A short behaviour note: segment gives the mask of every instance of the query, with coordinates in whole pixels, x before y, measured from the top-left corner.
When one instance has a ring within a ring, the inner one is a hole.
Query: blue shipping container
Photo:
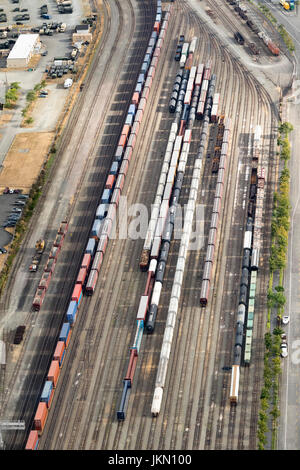
[[[111,195],[111,190],[107,188],[105,189],[104,189],[101,200],[101,203],[109,203]]]
[[[144,62],[141,67],[141,71],[144,73],[146,73],[148,68],[148,63]]]
[[[139,74],[139,75],[137,83],[139,83],[143,84],[145,80],[145,75],[146,74],[143,73]]]
[[[109,204],[100,204],[97,209],[96,214],[96,219],[102,220],[103,219],[107,216],[107,212],[109,207]],[[111,171],[110,172],[111,174],[115,174],[116,173],[112,173],[112,169],[115,170],[116,168],[118,172],[118,163],[116,162],[114,162],[111,167]]]
[[[110,170],[110,174],[116,175],[118,173],[118,169],[119,167],[118,162],[114,161],[111,166]],[[98,209],[103,205],[100,205],[97,210],[98,213]],[[101,217],[104,218],[104,217],[105,216]],[[97,212],[96,215],[97,217]]]
[[[136,109],[135,105],[133,104],[132,103],[129,107],[128,114],[130,114],[135,115]]]
[[[142,84],[141,83],[137,83],[135,90],[135,92],[141,93],[142,89]]]
[[[76,323],[75,322],[77,310],[77,302],[75,301],[70,301],[67,313],[67,319],[70,324]]]
[[[95,219],[92,227],[91,234],[92,237],[96,237],[99,238],[101,230],[102,225],[102,221],[97,219]]]
[[[48,403],[53,389],[53,382],[51,381],[46,381],[39,401],[44,402]]]
[[[125,125],[127,125],[131,126],[134,118],[133,114],[128,114],[125,121]]]
[[[68,339],[71,329],[70,331],[70,325],[67,321],[66,323],[64,323],[61,329],[61,331],[59,337],[59,341],[64,341],[65,345],[65,347],[67,347]]]
[[[93,256],[94,253],[96,248],[96,240],[94,238],[90,238],[87,244],[85,251],[85,253],[91,254]]]
[[[124,420],[126,416],[126,412],[128,404],[130,393],[130,380],[124,380],[123,383],[124,384],[123,389],[121,400],[119,408],[117,412],[117,419],[120,420]]]

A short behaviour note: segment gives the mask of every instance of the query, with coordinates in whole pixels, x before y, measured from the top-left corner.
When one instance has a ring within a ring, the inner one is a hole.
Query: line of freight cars
[[[203,123],[197,156],[194,162],[194,166],[192,179],[187,207],[187,215],[183,229],[174,279],[173,284],[165,329],[157,373],[155,383],[155,388],[152,402],[151,411],[152,417],[157,417],[160,412],[167,373],[168,364],[171,351],[172,343],[176,322],[176,318],[178,310],[185,265],[188,249],[195,207],[197,198],[197,194],[201,175],[202,162],[204,157],[204,151],[208,134],[208,126],[210,119],[210,104],[208,101],[204,109]]]
[[[196,85],[199,81],[199,76],[201,84],[202,76],[202,71],[200,75],[197,72],[200,66],[191,67],[190,74],[188,69],[184,70],[183,74],[180,70],[175,77],[181,77],[179,95],[175,110],[175,119],[172,125],[164,158],[162,169],[151,216],[140,260],[140,269],[145,272],[148,267],[150,259],[157,258],[160,245],[160,238],[155,240],[155,231],[159,215],[160,206],[166,183],[169,166],[172,156],[173,148],[179,124],[179,136],[183,135],[186,123],[190,129],[193,126],[197,101],[194,104],[194,95],[198,100],[200,91],[200,85]],[[191,105],[188,103],[184,104],[185,97],[188,91],[187,87],[190,82],[193,95],[190,95]],[[185,163],[179,163],[179,172],[181,167]],[[182,149],[185,153],[185,144]],[[167,190],[170,191],[170,183]],[[203,64],[200,64],[203,68]]]
[[[159,194],[156,199],[156,205],[159,210],[153,245],[151,252],[152,256],[148,272],[145,290],[140,299],[137,315],[137,325],[135,337],[133,345],[130,349],[130,358],[129,363],[125,377],[123,381],[123,390],[120,405],[117,411],[117,420],[124,420],[131,387],[132,387],[133,379],[142,338],[145,325],[147,333],[152,333],[154,326],[163,280],[172,234],[174,226],[177,203],[181,187],[190,144],[191,134],[191,130],[186,130],[184,136],[175,135],[178,127],[175,121],[171,127],[170,136],[172,140],[168,142],[166,154],[170,153],[168,158],[170,165],[167,170],[163,165],[159,184],[158,187],[164,186],[164,190],[161,197]],[[172,145],[172,150],[170,150],[170,142]],[[175,181],[174,180],[177,168],[177,173]],[[180,160],[177,166],[179,156],[180,154]],[[163,184],[161,178],[165,179]],[[175,139],[173,142],[173,133]]]
[[[177,206],[188,156],[191,137],[191,128],[186,129],[183,133],[182,119],[185,111],[180,106],[176,113],[176,119],[172,124],[155,200],[154,208],[152,212],[146,239],[149,244],[145,259],[142,252],[140,266],[143,271],[146,271],[151,257],[145,291],[141,297],[137,314],[137,325],[134,343],[130,350],[130,358],[126,375],[123,381],[123,390],[120,404],[117,414],[117,420],[124,420],[131,387],[142,337],[145,325],[148,333],[153,332],[168,254],[174,225]],[[193,83],[196,77],[197,67],[191,67],[191,74],[186,76],[186,81],[192,77]],[[199,180],[201,167],[194,168],[194,177]],[[192,223],[192,214],[184,226],[185,231]],[[191,190],[195,202],[197,192],[192,183]],[[189,108],[195,115],[197,103]],[[192,128],[194,120],[186,116]],[[207,132],[200,135],[206,138]],[[179,132],[176,136],[179,127]]]
[[[65,322],[62,326],[57,343],[47,375],[42,392],[40,396],[39,403],[34,418],[32,430],[30,431],[25,448],[27,450],[36,450],[39,442],[39,437],[42,433],[44,428],[52,402],[55,390],[68,346],[72,332],[70,323]]]
[[[27,440],[26,449],[36,449],[38,445],[38,436],[42,434],[51,404],[54,391],[72,330],[82,299],[83,293],[89,296],[93,294],[113,223],[128,167],[149,94],[169,20],[172,8],[168,7],[162,20],[161,0],[158,0],[154,27],[148,46],[136,87],[121,134],[116,152],[96,214],[92,227],[90,235],[82,260],[66,315],[67,321],[63,325],[43,390],[34,420],[33,427]]]
[[[33,300],[32,309],[35,311],[39,311],[42,305],[53,274],[60,251],[62,247],[63,242],[68,229],[68,221],[62,221],[59,228],[54,242],[49,255],[42,277],[40,281]]]
[[[208,242],[204,266],[200,295],[200,303],[201,307],[206,307],[209,295],[214,255],[220,211],[221,211],[221,203],[222,199],[226,166],[226,162],[228,154],[231,122],[229,118],[224,118],[222,117],[218,125],[218,129],[222,136],[222,146],[221,148],[216,187],[212,213],[208,238]]]
[[[191,139],[191,129],[186,129],[184,136],[178,135],[175,140],[174,148],[168,175],[176,174],[175,179],[173,175],[173,182],[170,182],[169,175],[167,180],[167,184],[162,198],[160,215],[158,219],[157,228],[154,240],[160,239],[159,247],[156,253],[151,252],[152,260],[157,258],[157,266],[155,274],[155,280],[146,325],[146,331],[151,334],[154,330],[157,313],[167,260],[172,236],[174,229],[176,213],[182,185],[183,181],[185,167],[187,160]],[[177,167],[181,162],[181,168]],[[168,183],[172,183],[169,188]],[[174,166],[171,165],[174,161]]]
[[[227,0],[230,5],[234,6],[234,10],[241,16],[241,18],[245,20],[247,25],[253,32],[257,34],[259,38],[263,40],[264,43],[268,48],[273,55],[279,56],[280,52],[278,47],[264,32],[260,30],[259,26],[252,20],[249,19],[247,14],[247,8],[240,3],[232,0]],[[240,33],[235,33],[235,39],[241,44],[244,44],[244,38]],[[251,42],[253,51],[257,51],[255,47],[254,48]],[[242,37],[238,38],[236,35],[237,34]],[[242,43],[240,41],[242,38]],[[256,53],[258,52],[253,52]]]
[[[236,327],[234,350],[234,357],[232,369],[230,392],[230,403],[236,405],[238,401],[239,378],[242,353],[243,341],[245,335],[244,364],[249,366],[251,359],[251,350],[253,330],[255,297],[256,295],[257,273],[259,266],[260,233],[262,226],[262,209],[264,193],[265,177],[265,172],[259,161],[261,156],[260,151],[260,126],[257,126],[255,133],[254,139],[253,164],[249,196],[246,229],[244,236],[243,250],[242,269]]]
[[[133,96],[115,154],[110,173],[108,177],[105,190],[106,192],[102,197],[97,212],[91,236],[97,239],[98,245],[96,248],[96,257],[91,269],[86,286],[86,295],[92,295],[96,285],[100,268],[106,248],[109,237],[114,224],[116,211],[124,184],[129,165],[143,116],[158,62],[159,55],[162,47],[170,16],[170,9],[168,9],[163,20],[160,29],[156,15],[155,28],[149,42]],[[97,254],[102,251],[103,256]],[[158,12],[162,8],[158,6]]]

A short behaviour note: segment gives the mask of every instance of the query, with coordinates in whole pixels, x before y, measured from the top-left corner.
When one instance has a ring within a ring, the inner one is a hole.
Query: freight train
[[[132,98],[114,157],[95,216],[76,280],[66,314],[66,321],[63,325],[58,340],[33,422],[33,429],[30,431],[26,445],[27,450],[37,449],[40,436],[43,432],[55,389],[70,339],[72,329],[79,311],[83,295],[93,295],[115,218],[116,212],[129,164],[131,158],[153,80],[171,13],[171,5],[163,13],[161,0],[157,0],[155,20],[151,36]],[[129,377],[133,372],[141,337],[137,337],[130,364]]]
[[[212,270],[217,233],[221,208],[221,204],[223,193],[223,189],[225,176],[226,162],[228,156],[228,152],[231,122],[229,118],[221,117],[218,126],[218,135],[222,135],[220,157],[218,160],[218,167],[215,194],[208,237],[208,241],[203,272],[200,294],[200,303],[201,307],[206,307],[208,300],[212,274]],[[213,96],[213,90],[212,89],[209,96]]]
[[[244,235],[243,247],[242,270],[240,283],[239,300],[237,314],[234,348],[234,356],[232,370],[230,392],[229,400],[232,405],[236,405],[238,401],[239,380],[240,374],[240,368],[242,361],[242,349],[244,344],[244,365],[250,364],[254,316],[254,308],[256,292],[257,277],[257,273],[259,266],[259,252],[261,244],[262,212],[265,182],[265,170],[261,164],[261,129],[258,125],[255,130],[253,150],[253,154],[252,158],[254,162],[252,170],[248,204],[246,228]]]

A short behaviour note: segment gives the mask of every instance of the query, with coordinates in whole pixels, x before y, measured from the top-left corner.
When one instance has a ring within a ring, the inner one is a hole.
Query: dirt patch
[[[0,190],[1,193],[6,186],[10,187],[23,189],[24,193],[29,191],[32,185],[38,176],[47,154],[52,143],[54,134],[51,132],[43,132],[39,133],[25,133],[17,134],[9,150],[3,163],[3,168],[0,174]]]
[[[5,113],[0,115],[0,127],[2,127],[6,126],[9,121],[10,123],[10,119],[11,120],[13,115],[10,113]]]

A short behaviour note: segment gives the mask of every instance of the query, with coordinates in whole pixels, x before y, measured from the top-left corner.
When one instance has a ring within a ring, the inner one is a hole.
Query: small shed
[[[89,25],[82,24],[84,25],[78,25],[75,27],[75,31],[72,36],[72,41],[73,45],[77,42],[87,42],[85,41],[91,42],[92,40],[92,32],[91,34],[90,29]]]

